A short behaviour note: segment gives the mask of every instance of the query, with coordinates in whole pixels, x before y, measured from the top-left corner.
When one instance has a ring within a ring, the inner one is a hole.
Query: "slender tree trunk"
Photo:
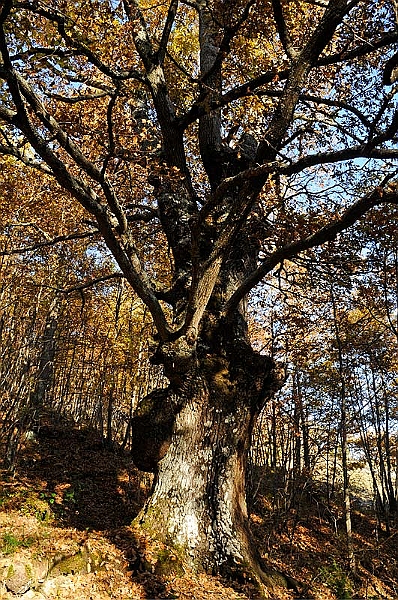
[[[47,395],[53,386],[54,374],[54,363],[56,352],[56,336],[59,316],[62,308],[62,300],[59,296],[55,296],[52,301],[48,310],[42,336],[40,341],[41,347],[40,352],[36,383],[30,399],[32,413],[32,417],[38,421],[40,418],[40,414],[46,406],[47,402]]]
[[[309,438],[308,415],[308,410],[306,406],[303,401],[303,391],[298,371],[295,375],[296,379],[296,388],[297,396],[296,400],[298,407],[300,422],[302,442],[303,466],[309,474],[311,470],[311,464],[310,447]]]
[[[338,361],[340,384],[340,413],[341,421],[340,425],[341,445],[342,459],[343,481],[343,497],[347,548],[348,558],[351,570],[355,572],[355,559],[352,535],[351,505],[349,485],[348,460],[347,425],[347,410],[346,379],[343,358],[343,350],[338,319],[337,308],[333,288],[331,288],[331,297],[333,309],[334,326],[336,338],[338,354]]]

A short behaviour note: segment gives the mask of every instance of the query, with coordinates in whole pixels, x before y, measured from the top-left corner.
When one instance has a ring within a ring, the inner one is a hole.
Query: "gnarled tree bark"
[[[136,519],[136,524],[171,548],[177,558],[186,566],[195,570],[271,585],[272,581],[282,583],[284,577],[264,571],[251,539],[246,502],[246,469],[252,431],[259,413],[279,382],[272,361],[254,351],[241,339],[234,339],[232,324],[225,323],[220,326],[211,349],[206,343],[206,351],[193,352],[188,361],[184,340],[162,350],[166,373],[171,368],[174,382],[165,390],[152,393],[142,404],[133,420],[136,465],[143,469],[155,471],[155,481],[152,495]],[[157,567],[162,571],[164,554]]]

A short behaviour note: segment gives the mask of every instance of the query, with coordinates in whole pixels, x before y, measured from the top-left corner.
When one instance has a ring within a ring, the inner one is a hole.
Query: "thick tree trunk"
[[[132,455],[139,468],[155,471],[155,483],[152,495],[136,519],[136,524],[152,538],[159,540],[173,550],[172,566],[183,565],[195,571],[226,575],[236,579],[267,583],[268,587],[279,578],[276,574],[271,575],[264,573],[252,544],[248,522],[245,481],[248,451],[256,418],[273,389],[275,382],[272,363],[269,359],[254,352],[249,346],[236,349],[231,357],[207,354],[199,360],[182,377],[179,385],[172,384],[169,389],[152,393],[133,420],[135,450]],[[164,565],[165,555],[162,551],[156,566],[161,572],[171,564]]]

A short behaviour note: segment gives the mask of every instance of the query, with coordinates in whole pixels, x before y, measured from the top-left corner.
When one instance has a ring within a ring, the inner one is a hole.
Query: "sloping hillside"
[[[96,433],[63,424],[57,427],[49,423],[35,439],[25,442],[14,475],[1,471],[2,485],[0,499],[0,543],[3,556],[0,560],[0,598],[46,599],[139,599],[158,598],[247,600],[256,597],[249,584],[238,585],[210,576],[193,576],[189,573],[162,573],[162,566],[153,562],[154,549],[149,542],[130,527],[131,522],[144,502],[151,484],[150,477],[137,472],[132,466],[128,456],[106,448]],[[276,590],[273,598],[311,598],[319,600],[331,600],[335,598],[398,598],[398,556],[396,531],[390,538],[375,536],[375,525],[371,516],[359,511],[354,512],[354,540],[358,565],[356,574],[348,577],[345,559],[345,542],[338,526],[338,506],[334,520],[328,514],[320,492],[315,488],[301,490],[300,509],[274,510],[275,479],[264,477],[259,483],[252,518],[252,528],[263,556],[270,564],[299,582],[298,590]]]

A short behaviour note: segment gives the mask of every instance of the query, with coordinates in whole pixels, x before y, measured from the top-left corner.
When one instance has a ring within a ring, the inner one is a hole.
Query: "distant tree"
[[[83,218],[76,212],[75,234],[99,233],[124,277],[149,310],[157,330],[152,360],[162,366],[170,384],[142,399],[133,422],[135,462],[140,469],[157,472],[153,493],[136,521],[149,535],[169,545],[180,559],[194,569],[248,578],[270,586],[278,579],[261,567],[250,538],[245,497],[245,472],[252,430],[258,415],[281,382],[272,359],[252,349],[247,326],[247,297],[259,282],[287,260],[333,239],[337,253],[345,254],[337,236],[369,212],[398,201],[394,162],[397,157],[398,114],[394,104],[395,87],[383,88],[383,69],[398,40],[392,4],[378,0],[314,0],[164,1],[4,0],[0,10],[0,153],[31,168],[38,178],[50,176],[87,212]]]

